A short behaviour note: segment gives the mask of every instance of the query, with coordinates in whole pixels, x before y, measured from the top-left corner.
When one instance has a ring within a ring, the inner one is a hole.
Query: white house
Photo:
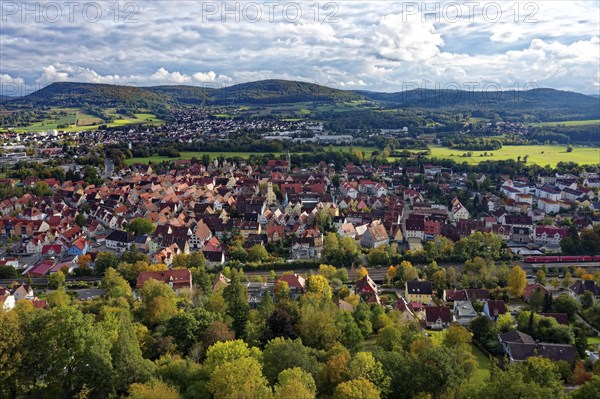
[[[542,198],[540,198],[537,204],[537,208],[540,209],[546,213],[552,214],[557,213],[560,211],[560,205],[559,201]]]
[[[537,187],[535,192],[535,196],[539,198],[546,199],[554,201],[558,201],[561,197],[561,193],[560,190],[555,189],[551,187],[543,186],[541,187]]]
[[[535,228],[534,241],[539,244],[544,244],[559,245],[562,238],[566,237],[568,234],[568,229],[551,226],[538,226]]]
[[[2,306],[2,308],[5,312],[14,308],[16,303],[14,295],[0,295],[0,303]]]

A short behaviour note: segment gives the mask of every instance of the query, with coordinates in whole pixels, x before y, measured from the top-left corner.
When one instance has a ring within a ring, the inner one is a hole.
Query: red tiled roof
[[[152,279],[166,283],[172,283],[174,289],[182,288],[191,287],[192,281],[192,276],[190,270],[186,269],[177,269],[175,270],[169,270],[149,272],[143,272],[138,276],[136,284],[137,289],[141,288],[148,279]]]

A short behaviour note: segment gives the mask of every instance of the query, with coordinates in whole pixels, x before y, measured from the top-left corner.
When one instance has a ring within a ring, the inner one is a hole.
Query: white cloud
[[[12,77],[11,75],[7,74],[0,74],[0,84],[8,86],[9,85],[24,85],[25,83],[24,79],[17,77]]]
[[[340,86],[345,88],[348,87],[350,88],[355,87],[362,87],[367,86],[367,83],[360,79],[359,80],[355,82],[355,81],[342,82],[341,81]]]
[[[194,80],[205,83],[206,82],[213,82],[216,80],[217,76],[215,72],[211,71],[204,73],[199,72],[194,74],[193,75]]]
[[[420,15],[413,15],[391,14],[382,17],[377,25],[372,28],[371,45],[373,50],[381,56],[387,59],[399,61],[424,61],[436,56],[439,52],[439,46],[443,46],[444,42],[441,36],[435,29],[431,21],[422,22]]]
[[[573,1],[537,2],[536,23],[524,22],[528,12],[520,1],[520,14],[516,20],[510,8],[515,2],[501,2],[503,18],[494,24],[481,17],[481,4],[473,22],[464,15],[459,22],[452,23],[443,18],[437,22],[432,18],[422,22],[420,13],[403,17],[401,2],[337,2],[336,23],[324,23],[324,3],[320,3],[321,13],[318,21],[314,21],[312,3],[300,3],[305,17],[298,23],[287,23],[280,15],[271,23],[265,14],[259,23],[235,22],[222,23],[219,17],[203,24],[201,5],[191,2],[139,2],[138,24],[115,23],[110,18],[94,25],[77,19],[72,23],[46,24],[42,23],[24,24],[18,19],[10,19],[3,25],[1,54],[3,79],[20,79],[30,85],[66,80],[105,83],[146,85],[175,84],[237,83],[270,78],[302,80],[317,83],[332,83],[347,88],[367,87],[372,90],[384,91],[401,90],[406,83],[497,82],[506,85],[534,81],[541,85],[586,92],[598,89],[600,10],[597,2]]]

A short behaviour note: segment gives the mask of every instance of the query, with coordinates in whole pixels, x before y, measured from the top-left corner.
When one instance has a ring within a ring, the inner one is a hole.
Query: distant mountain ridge
[[[365,91],[342,90],[312,83],[296,81],[276,80],[264,80],[218,88],[191,86],[166,86],[144,87],[72,82],[59,82],[51,84],[27,96],[10,99],[3,97],[5,106],[61,106],[76,107],[86,105],[105,107],[139,107],[193,105],[261,105],[306,102],[338,103],[361,100],[375,102],[383,106],[394,106],[412,108],[448,108],[453,109],[528,112],[537,112],[553,110],[564,110],[566,114],[572,114],[579,118],[600,119],[600,98],[583,94],[544,88],[525,91],[497,91],[493,92],[449,90],[433,90],[421,89],[392,93]]]

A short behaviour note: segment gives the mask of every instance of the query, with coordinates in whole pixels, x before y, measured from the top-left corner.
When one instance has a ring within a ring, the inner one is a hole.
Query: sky
[[[366,1],[157,1],[18,1],[0,0],[0,94],[24,95],[53,82],[69,81],[148,86],[174,84],[219,87],[256,80],[275,79],[301,80],[337,88],[392,92],[415,88],[456,88],[468,90],[501,90],[546,87],[592,94],[600,94],[600,1],[460,1],[420,2]]]

